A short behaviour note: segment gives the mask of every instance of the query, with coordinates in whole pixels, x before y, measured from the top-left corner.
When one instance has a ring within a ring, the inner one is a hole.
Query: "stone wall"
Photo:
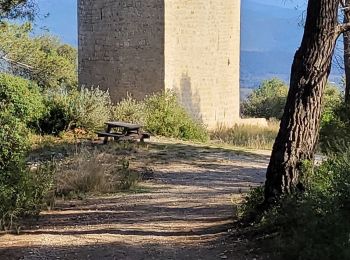
[[[202,120],[210,129],[220,125],[232,125],[239,120],[239,78],[240,34],[240,0],[91,0],[79,0],[78,8],[79,16],[79,84],[98,85],[104,89],[109,89],[114,101],[118,101],[129,93],[138,99],[142,99],[146,95],[166,89],[171,89],[177,92],[181,101],[189,112],[194,116]]]
[[[113,101],[119,101],[129,93],[137,99],[142,99],[145,95],[164,89],[164,5],[163,0],[78,0],[79,52],[79,84],[84,85],[89,85],[99,86],[103,89],[109,89]]]
[[[240,42],[240,0],[218,0],[214,1],[202,0],[165,0],[165,86],[176,91],[186,108],[195,116],[201,119],[210,128],[214,128],[218,125],[233,125],[239,118],[239,84]]]

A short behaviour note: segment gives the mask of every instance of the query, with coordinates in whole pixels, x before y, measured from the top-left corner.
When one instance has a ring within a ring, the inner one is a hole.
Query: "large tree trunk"
[[[316,144],[318,140],[322,101],[323,92],[331,69],[331,63],[336,41],[339,34],[337,31],[338,25],[337,21],[339,0],[309,0],[308,5],[306,22],[302,42],[295,55],[291,71],[291,75],[290,88],[284,113],[282,118],[279,132],[274,145],[269,165],[267,171],[267,179],[265,185],[265,203],[271,203],[271,200],[277,199],[281,194],[292,193],[295,189],[303,187],[300,181],[300,171],[303,160],[313,160]]]
[[[350,103],[350,31],[347,31],[343,33],[344,51],[344,59],[345,77],[345,101],[346,103]],[[345,10],[344,13],[344,24],[348,23],[349,22],[350,12],[349,10]],[[350,0],[345,0],[345,6],[350,6]]]

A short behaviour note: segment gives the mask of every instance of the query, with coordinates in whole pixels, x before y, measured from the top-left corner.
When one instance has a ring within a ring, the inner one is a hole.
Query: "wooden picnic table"
[[[142,125],[123,122],[117,121],[112,121],[110,122],[106,122],[105,125],[107,126],[105,132],[99,132],[97,133],[99,137],[104,137],[104,144],[108,143],[108,138],[112,138],[117,141],[139,140],[142,142],[146,139],[150,138],[150,134],[146,133],[141,130],[142,126]],[[117,131],[111,131],[115,129]]]

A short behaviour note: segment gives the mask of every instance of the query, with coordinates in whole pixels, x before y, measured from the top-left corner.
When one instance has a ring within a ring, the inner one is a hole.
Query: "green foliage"
[[[25,166],[23,162],[18,162],[0,173],[0,227],[3,229],[11,229],[15,227],[18,232],[21,223],[25,218],[38,216],[44,205],[49,200],[48,196],[53,188],[53,178],[54,166],[50,164],[41,166],[34,171],[29,171]]]
[[[199,122],[191,118],[185,110],[179,103],[175,94],[171,92],[163,92],[149,97],[145,100],[146,114],[145,122],[147,130],[154,134],[163,136],[172,137],[188,140],[206,141],[208,139],[208,135],[204,126]]]
[[[144,124],[146,130],[155,135],[178,138],[188,140],[206,141],[209,137],[204,125],[190,117],[186,111],[179,103],[175,94],[171,92],[163,92],[148,97],[143,101],[140,102],[136,101],[129,97],[117,104],[113,109],[113,119],[120,120],[124,120],[142,124]]]
[[[103,91],[98,88],[93,88],[89,89],[84,87],[79,90],[70,90],[63,88],[45,91],[45,103],[47,110],[47,112],[40,121],[40,128],[42,133],[57,134],[64,130],[69,130],[75,128],[82,128],[88,130],[95,130],[101,128],[106,121],[110,118],[111,103],[109,93]]]
[[[19,225],[21,220],[29,216],[34,216],[39,213],[52,179],[51,173],[52,167],[42,167],[32,172],[27,169],[24,162],[24,158],[29,147],[28,135],[29,133],[23,121],[17,118],[5,108],[0,113],[0,201],[0,227],[7,229]]]
[[[121,101],[115,106],[113,106],[112,111],[112,117],[114,120],[127,122],[140,124],[143,125],[144,123],[146,114],[144,102],[140,102],[134,99],[130,96],[127,96],[126,98]]]
[[[263,232],[272,233],[276,235],[270,242],[271,252],[279,259],[350,259],[350,243],[349,239],[350,229],[349,215],[350,209],[349,203],[350,199],[350,151],[348,148],[343,150],[343,154],[336,157],[332,157],[313,169],[312,164],[305,164],[305,170],[309,173],[306,175],[309,179],[305,192],[291,195],[281,198],[280,202],[267,211],[260,219],[258,226]],[[245,205],[245,212],[256,209],[257,204],[261,202],[262,197],[261,188],[258,190],[254,191]]]
[[[244,203],[241,204],[239,208],[239,215],[243,220],[251,219],[260,213],[256,209],[263,203],[264,199],[264,186],[258,186],[260,187],[251,188],[249,192],[245,197],[244,199]]]
[[[40,133],[45,134],[51,134],[58,135],[61,131],[68,130],[69,125],[70,121],[70,117],[68,112],[68,108],[70,104],[67,90],[63,89],[58,89],[56,90],[50,90],[44,93],[44,103],[46,108],[46,112],[39,121],[39,129]]]
[[[341,153],[344,146],[348,146],[350,142],[350,106],[344,103],[337,102],[333,108],[330,108],[323,120],[321,125],[320,136],[320,145],[322,152],[328,154],[337,153]]]
[[[330,123],[337,117],[337,110],[340,105],[341,105],[342,101],[342,96],[338,88],[329,84],[326,87],[324,95],[323,106],[323,111],[321,123],[321,127]]]
[[[244,116],[249,117],[275,118],[280,119],[282,117],[288,93],[288,86],[282,81],[276,78],[264,81],[263,81],[259,88],[255,89],[249,97],[243,102],[242,107],[242,112]],[[323,111],[322,122],[327,122],[331,120],[334,116],[334,109],[341,101],[341,94],[338,88],[330,84],[327,84],[324,95],[323,106]]]
[[[242,106],[242,112],[244,116],[250,117],[273,118],[281,119],[284,109],[288,92],[288,86],[282,81],[276,78],[269,80],[263,81],[259,88],[255,89],[243,103]]]
[[[32,28],[31,24],[25,23],[27,24],[20,25],[4,23],[1,28],[0,39],[0,48],[6,55],[6,56],[13,68],[14,72],[20,75],[26,74],[25,75],[36,82],[40,87],[49,88],[63,86],[77,86],[77,50],[67,44],[61,44],[58,39],[49,35],[34,37],[31,36]]]
[[[12,167],[22,160],[23,155],[27,150],[29,146],[28,139],[28,131],[25,125],[22,121],[15,117],[7,110],[0,106],[1,109],[0,114],[0,169],[0,173]]]
[[[25,123],[33,123],[37,121],[42,115],[44,111],[43,99],[38,86],[34,83],[28,80],[19,77],[13,76],[8,74],[0,73],[0,101],[5,108],[15,117],[19,119]]]
[[[70,116],[70,125],[76,127],[83,128],[89,130],[95,130],[102,127],[106,121],[110,118],[111,102],[110,97],[108,91],[103,91],[98,88],[87,88],[83,87],[78,91],[72,91],[70,94],[70,105],[68,108],[68,113]]]

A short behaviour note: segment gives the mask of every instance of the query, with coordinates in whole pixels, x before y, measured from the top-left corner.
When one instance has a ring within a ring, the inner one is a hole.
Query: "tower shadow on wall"
[[[181,77],[180,84],[180,85],[176,90],[178,98],[181,103],[192,117],[199,120],[201,123],[202,121],[202,117],[200,103],[201,101],[200,96],[197,90],[193,88],[191,82],[191,77],[187,74],[189,73],[183,73]]]

